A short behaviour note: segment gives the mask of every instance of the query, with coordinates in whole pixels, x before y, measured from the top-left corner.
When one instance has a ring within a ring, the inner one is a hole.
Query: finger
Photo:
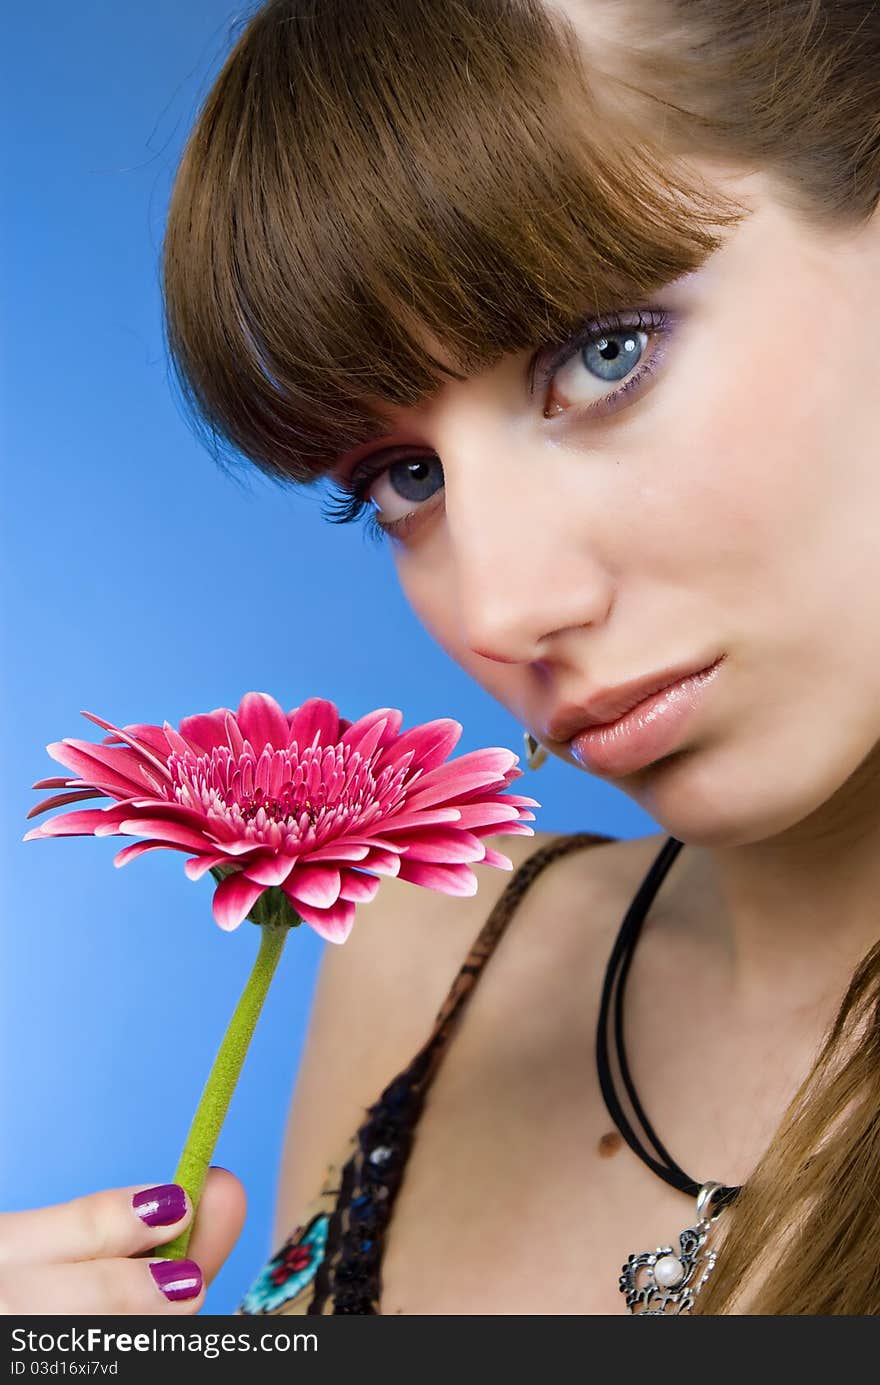
[[[224,1167],[212,1166],[208,1171],[196,1212],[194,1225],[187,1250],[187,1256],[195,1259],[202,1269],[206,1282],[210,1284],[235,1245],[241,1233],[246,1218],[247,1202],[245,1190],[239,1179]]]
[[[1,1214],[0,1219],[0,1266],[38,1263],[65,1262],[135,1255],[171,1239],[191,1221],[191,1205],[183,1189],[174,1184],[138,1184],[123,1188],[104,1190],[47,1207]]]
[[[205,1284],[199,1266],[191,1260],[140,1260],[111,1258],[78,1262],[18,1265],[0,1268],[0,1314],[77,1315],[190,1315],[198,1312],[205,1302]],[[166,1283],[164,1293],[156,1280]]]

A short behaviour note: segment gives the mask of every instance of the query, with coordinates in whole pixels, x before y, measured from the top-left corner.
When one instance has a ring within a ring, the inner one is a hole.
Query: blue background
[[[226,478],[189,429],[171,384],[160,320],[159,253],[170,184],[186,133],[247,12],[213,0],[53,3],[11,11],[4,26],[5,189],[9,190],[4,231],[2,586],[2,1111],[0,1208],[11,1210],[50,1204],[105,1187],[169,1179],[215,1051],[256,952],[254,928],[223,934],[210,915],[211,880],[187,881],[181,853],[156,851],[117,871],[111,858],[131,837],[22,842],[28,809],[48,793],[30,790],[34,780],[65,772],[43,749],[64,736],[99,741],[104,732],[79,714],[85,708],[117,724],[170,720],[237,701],[250,688],[272,692],[287,710],[311,695],[330,696],[350,719],[383,704],[403,708],[405,725],[451,715],[465,726],[456,754],[487,744],[523,751],[520,726],[434,645],[402,600],[389,551],[365,543],[357,526],[332,526],[319,517],[319,496],[274,487],[255,472],[245,486]],[[241,1239],[207,1293],[206,1313],[231,1313],[270,1250],[272,1212],[283,1131],[322,943],[304,927],[283,955],[213,1160],[235,1171],[246,1187],[250,1211]],[[621,792],[553,760],[518,784],[539,801],[537,830],[602,830],[625,838],[657,830],[652,820]]]

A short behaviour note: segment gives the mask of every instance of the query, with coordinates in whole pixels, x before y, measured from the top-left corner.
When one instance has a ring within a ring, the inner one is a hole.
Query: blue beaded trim
[[[312,1281],[325,1254],[329,1221],[329,1213],[319,1213],[310,1220],[306,1226],[296,1228],[278,1252],[269,1260],[242,1299],[239,1309],[241,1314],[256,1315],[274,1312],[283,1304],[294,1298]]]

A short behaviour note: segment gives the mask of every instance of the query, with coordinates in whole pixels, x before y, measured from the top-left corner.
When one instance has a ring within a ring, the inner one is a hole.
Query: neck
[[[769,997],[790,1012],[803,1006],[822,1006],[840,997],[859,962],[880,935],[880,773],[866,762],[838,795],[796,826],[753,843],[724,848],[685,845],[681,854],[681,876],[694,910],[688,912],[689,925],[708,935],[732,994],[745,1005],[766,1006]]]

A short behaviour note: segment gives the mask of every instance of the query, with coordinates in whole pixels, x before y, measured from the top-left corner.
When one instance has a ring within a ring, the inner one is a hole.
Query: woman
[[[414,899],[405,882],[388,882],[365,925],[326,957],[284,1157],[273,1258],[243,1299],[242,1312],[863,1314],[880,1311],[880,1029],[876,899],[880,885],[880,720],[877,363],[869,328],[880,302],[880,10],[868,0],[743,5],[737,0],[555,0],[270,0],[249,21],[205,103],[183,158],[169,211],[164,276],[171,355],[194,416],[273,477],[298,484],[332,481],[335,521],[364,515],[390,546],[406,596],[434,638],[554,756],[622,787],[661,825],[659,834],[627,842],[594,833],[494,840],[518,868],[503,895],[486,870],[473,900]],[[3,1219],[8,1264],[19,1228],[53,1237],[53,1259],[0,1278],[15,1311],[54,1295],[53,1311],[193,1312],[242,1224],[240,1184],[213,1170],[191,1246],[193,1295],[162,1304],[142,1262],[190,1213],[148,1189],[142,1199],[162,1229],[133,1231],[129,1188]]]

